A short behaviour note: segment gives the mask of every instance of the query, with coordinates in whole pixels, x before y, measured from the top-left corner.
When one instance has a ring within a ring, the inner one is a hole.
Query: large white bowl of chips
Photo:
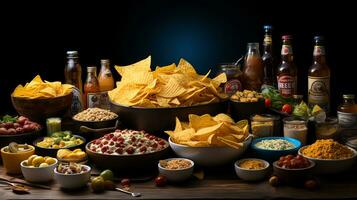
[[[202,166],[208,166],[206,167],[221,165],[236,161],[248,148],[252,140],[252,136],[248,136],[243,142],[242,148],[224,147],[192,147],[180,144],[174,143],[169,137],[169,142],[170,146],[175,153],[180,157],[187,158],[195,162],[195,164]]]

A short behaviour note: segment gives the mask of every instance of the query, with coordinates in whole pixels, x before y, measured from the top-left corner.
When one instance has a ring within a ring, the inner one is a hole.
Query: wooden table
[[[50,183],[52,190],[37,189],[35,188],[31,189],[31,194],[23,195],[14,194],[11,190],[8,190],[4,187],[0,187],[0,199],[287,199],[353,199],[357,199],[357,165],[355,168],[349,172],[343,174],[331,176],[323,176],[319,177],[321,181],[321,186],[319,190],[310,191],[302,188],[298,188],[287,186],[280,186],[275,188],[269,185],[267,181],[256,183],[247,183],[242,181],[237,178],[232,168],[228,167],[212,170],[205,170],[205,180],[199,180],[194,178],[180,185],[171,185],[161,188],[155,187],[152,181],[132,183],[132,191],[143,193],[141,197],[135,198],[119,192],[109,191],[99,194],[92,193],[88,187],[75,191],[62,191],[56,183]],[[0,166],[0,173],[1,177],[11,178],[5,174],[4,169]]]

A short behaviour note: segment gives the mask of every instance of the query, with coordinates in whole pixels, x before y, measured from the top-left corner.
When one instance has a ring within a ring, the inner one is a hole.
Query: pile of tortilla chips
[[[219,114],[213,117],[207,114],[201,116],[190,114],[189,117],[189,122],[182,122],[176,117],[176,126],[174,131],[164,131],[170,136],[172,141],[178,144],[186,145],[192,147],[227,146],[238,149],[243,147],[243,143],[249,134],[249,128],[247,120],[242,120],[236,123],[234,122],[232,118],[225,114]]]
[[[219,86],[227,81],[226,75],[223,73],[215,78],[213,79],[208,78],[210,71],[205,75],[198,75],[193,66],[185,60],[181,59],[178,65],[173,64],[162,67],[156,67],[155,71],[152,71],[150,67],[151,63],[151,56],[132,65],[124,66],[114,66],[122,78],[120,82],[117,83],[117,88],[108,92],[110,100],[121,105],[141,107],[171,107],[188,106],[200,104],[208,104],[213,102],[217,102],[228,97],[222,92]]]
[[[26,85],[25,86],[19,85],[16,87],[12,94],[15,97],[19,97],[31,99],[52,98],[66,95],[72,92],[72,90],[73,86],[69,84],[62,84],[61,82],[57,81],[53,82],[43,81],[39,75],[37,75],[30,83],[26,83]]]

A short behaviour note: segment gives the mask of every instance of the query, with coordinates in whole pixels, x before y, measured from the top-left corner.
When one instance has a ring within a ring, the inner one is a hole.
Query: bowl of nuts
[[[90,177],[91,167],[85,165],[74,163],[65,164],[61,163],[54,170],[55,179],[59,184],[61,188],[68,189],[73,189],[80,188],[86,186],[89,181],[90,181]]]
[[[108,110],[103,109],[99,108],[89,108],[73,116],[73,119],[76,124],[78,129],[80,132],[89,133],[106,133],[114,131],[118,125],[118,115]]]
[[[256,91],[245,90],[243,91],[238,91],[230,97],[230,108],[232,116],[233,119],[236,120],[249,119],[251,115],[257,114],[261,114],[265,112],[265,106],[264,99],[261,93],[256,92]]]

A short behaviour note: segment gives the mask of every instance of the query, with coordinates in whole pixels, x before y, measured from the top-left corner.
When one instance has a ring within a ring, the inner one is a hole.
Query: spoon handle
[[[132,192],[127,191],[120,188],[115,188],[115,190],[128,194],[132,195]]]

